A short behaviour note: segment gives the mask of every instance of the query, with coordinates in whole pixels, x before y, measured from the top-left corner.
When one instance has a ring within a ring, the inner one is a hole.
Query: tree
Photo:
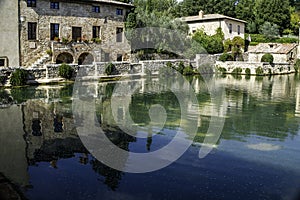
[[[248,23],[251,22],[255,21],[255,15],[254,11],[255,5],[255,0],[238,0],[237,5],[235,7],[235,14],[238,19],[241,19],[247,21]]]
[[[269,22],[265,22],[260,28],[260,34],[262,34],[268,39],[272,39],[278,36],[279,34],[279,29],[278,25],[274,24],[272,24]]]
[[[201,29],[196,31],[196,32],[192,37],[192,39],[199,43],[207,52],[211,54],[222,53],[224,49],[223,45],[224,35],[220,27],[216,30],[216,34],[215,34],[211,36],[208,35],[202,30]]]
[[[275,24],[279,26],[279,33],[282,34],[284,29],[288,28],[288,27],[290,23],[290,17],[289,0],[267,0],[269,1],[263,0],[256,0],[255,10],[256,22],[259,27],[263,25],[266,22],[270,22],[271,24]]]

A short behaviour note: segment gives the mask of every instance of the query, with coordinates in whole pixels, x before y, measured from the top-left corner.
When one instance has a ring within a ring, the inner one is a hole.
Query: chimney
[[[199,11],[199,16],[201,19],[204,18],[204,11],[202,10]]]

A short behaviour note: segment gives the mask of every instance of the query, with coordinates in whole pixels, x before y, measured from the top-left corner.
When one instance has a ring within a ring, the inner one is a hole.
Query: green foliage
[[[222,53],[224,49],[223,44],[224,37],[224,33],[222,32],[221,28],[219,28],[216,30],[216,34],[210,36],[205,33],[204,30],[197,30],[195,34],[192,37],[192,39],[199,43],[207,52],[211,54]]]
[[[92,38],[91,41],[97,44],[99,44],[103,41],[99,38]]]
[[[233,61],[233,56],[232,55],[227,53],[224,53],[220,56],[219,61],[225,62],[226,61]]]
[[[105,73],[108,75],[113,75],[117,74],[117,70],[114,64],[113,63],[109,63],[106,67],[105,69]]]
[[[192,67],[190,66],[186,66],[183,71],[183,75],[193,75],[194,73],[194,71]]]
[[[62,37],[62,43],[66,45],[67,44],[70,42],[68,38]]]
[[[73,77],[74,71],[74,70],[71,66],[64,63],[60,65],[58,69],[58,75],[66,79],[70,79],[69,80]]]
[[[0,85],[4,85],[7,79],[7,77],[5,76],[0,76]]]
[[[177,69],[177,71],[181,74],[183,74],[185,67],[183,62],[181,61],[178,66]]]
[[[202,10],[206,13],[208,14],[217,13],[233,17],[235,17],[235,5],[236,1],[234,0],[184,0],[177,5],[175,9],[176,16],[189,16],[198,15],[199,11]]]
[[[279,29],[278,25],[274,24],[272,24],[269,22],[265,22],[260,28],[260,34],[264,35],[266,38],[270,39],[275,38],[279,36]]]
[[[28,72],[26,70],[22,69],[16,69],[12,74],[10,80],[10,84],[13,86],[21,86],[26,85],[26,84],[28,77]]]
[[[246,75],[250,75],[251,74],[251,70],[248,68],[247,67],[245,71]]]
[[[223,74],[225,74],[227,72],[226,68],[220,67],[218,67],[218,71]]]
[[[242,73],[242,68],[236,67],[238,68],[235,68],[232,72],[232,74],[239,75]]]
[[[265,22],[269,22],[270,24],[274,24],[278,25],[279,33],[282,34],[283,30],[287,28],[290,24],[290,15],[289,0],[267,0],[269,1],[263,0],[256,0],[255,12],[255,16],[256,22],[260,28]]]
[[[298,38],[283,37],[279,38],[268,38],[264,35],[260,34],[251,34],[251,41],[250,45],[256,45],[260,43],[272,43],[270,42],[275,43],[296,43],[298,42]],[[248,38],[248,34],[247,35],[246,33],[245,38]]]
[[[256,75],[260,76],[264,75],[264,72],[262,68],[260,67],[259,66],[256,70]]]
[[[46,53],[50,56],[54,55],[53,54],[52,50],[51,49],[47,49],[49,50],[46,50]]]
[[[300,69],[300,59],[297,59],[294,65],[294,70],[295,68],[296,73],[298,73]]]
[[[273,54],[272,56],[270,53],[266,53],[268,54],[264,54],[261,59],[261,62],[267,62],[272,64],[274,60]]]

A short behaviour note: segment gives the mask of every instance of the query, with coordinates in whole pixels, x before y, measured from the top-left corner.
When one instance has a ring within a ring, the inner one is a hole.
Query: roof
[[[60,1],[71,2],[78,2],[82,3],[86,2],[97,3],[114,4],[116,5],[133,7],[134,5],[130,3],[126,3],[118,1],[112,0],[62,0]]]
[[[261,43],[257,45],[252,49],[247,52],[252,53],[263,53],[280,54],[287,54],[291,51],[298,46],[296,43],[289,44],[273,43]]]
[[[212,21],[216,20],[227,19],[240,22],[244,23],[248,23],[246,21],[238,19],[223,15],[219,14],[207,14],[203,15],[203,17],[198,16],[200,15],[195,16],[191,16],[179,18],[182,20],[188,23],[191,22],[208,21]]]

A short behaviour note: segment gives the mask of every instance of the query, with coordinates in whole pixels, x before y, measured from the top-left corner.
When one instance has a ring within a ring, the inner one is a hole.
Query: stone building
[[[93,62],[112,61],[119,61],[128,60],[130,53],[130,46],[124,36],[124,20],[126,15],[131,9],[133,5],[121,2],[109,0],[27,0],[1,0],[0,5],[1,28],[0,33],[0,66],[17,66],[34,67],[41,66],[47,62],[57,63],[92,64]]]
[[[221,28],[224,34],[225,40],[228,39],[232,39],[236,36],[238,36],[242,38],[244,38],[245,28],[246,21],[234,18],[219,14],[206,14],[205,15],[203,11],[200,11],[198,16],[190,16],[181,18],[181,21],[182,20],[188,24],[189,28],[189,34],[192,34],[198,30],[196,29],[203,29],[206,34],[211,35],[215,34],[217,29]]]
[[[254,47],[250,49],[249,48],[248,54],[249,52],[249,59],[248,57],[249,62],[260,62],[263,55],[267,53],[270,53],[274,58],[274,63],[286,63],[293,62],[297,57],[297,49],[298,45],[294,43],[290,44],[272,43],[260,43]]]

